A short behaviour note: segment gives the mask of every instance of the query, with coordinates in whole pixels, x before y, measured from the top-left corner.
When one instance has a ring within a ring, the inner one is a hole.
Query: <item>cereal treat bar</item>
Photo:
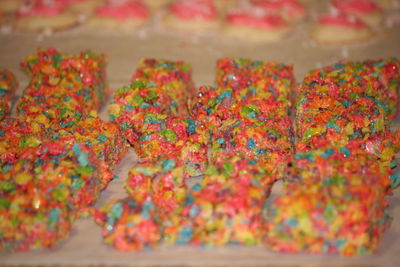
[[[187,102],[192,90],[191,71],[188,65],[180,61],[174,62],[165,60],[143,59],[134,75],[132,84],[116,91],[112,102],[109,106],[110,119],[119,125],[129,142],[135,149],[142,161],[152,161],[156,162],[165,157],[174,158],[186,165],[186,169],[191,172],[191,176],[200,175],[204,169],[207,162],[206,141],[197,129],[197,125],[188,115]]]
[[[266,210],[266,219],[268,227],[266,242],[273,250],[288,252],[328,253],[350,255],[359,255],[375,252],[383,233],[391,224],[387,209],[387,195],[400,184],[399,176],[392,172],[394,155],[399,152],[399,132],[390,133],[390,123],[397,113],[399,74],[399,62],[395,59],[373,61],[341,63],[310,72],[299,89],[299,97],[297,103],[296,130],[296,153],[294,157],[291,181],[287,184],[283,195],[273,202]]]
[[[266,242],[272,250],[284,252],[301,252],[358,255],[375,252],[383,233],[389,226],[391,220],[387,210],[388,202],[386,197],[388,188],[390,184],[388,177],[391,168],[382,166],[377,160],[371,159],[367,154],[354,154],[346,156],[340,149],[331,150],[330,157],[325,153],[315,154],[313,160],[307,160],[308,165],[301,174],[305,177],[301,182],[294,182],[287,187],[284,194],[276,199],[266,210],[267,231]]]
[[[400,62],[395,58],[386,58],[388,59],[370,60],[355,62],[340,62],[332,66],[328,66],[323,68],[312,71],[305,77],[303,83],[299,88],[301,96],[311,93],[317,93],[321,95],[342,100],[348,100],[345,104],[348,102],[355,102],[363,97],[367,97],[382,109],[388,120],[392,120],[396,117],[398,110],[398,104],[399,98],[398,93],[400,74]]]
[[[165,155],[172,155],[186,157],[189,164],[193,158],[194,167],[202,168],[200,167],[206,159],[206,154],[200,149],[206,145],[201,136],[196,132],[197,130],[193,120],[186,116],[175,116],[169,107],[169,103],[172,103],[172,99],[168,96],[158,87],[149,86],[150,83],[144,84],[142,81],[138,80],[129,86],[121,88],[115,93],[114,98],[109,107],[110,115],[110,119],[118,124],[128,141],[136,150],[141,160],[157,161],[161,157]],[[186,144],[190,145],[194,149],[188,150]]]
[[[11,111],[11,106],[12,100],[14,96],[18,86],[18,83],[14,75],[14,74],[7,70],[0,70],[0,120],[4,119],[6,116],[10,115]]]
[[[1,205],[0,214],[0,234],[1,238],[0,249],[8,251],[19,251],[41,249],[53,247],[69,235],[72,223],[81,215],[87,213],[90,206],[97,198],[102,187],[100,178],[101,174],[100,162],[92,152],[84,145],[76,143],[69,145],[63,145],[58,142],[43,142],[40,146],[34,147],[27,146],[21,151],[18,159],[1,158],[0,189],[0,201]]]
[[[85,52],[75,55],[65,55],[51,48],[39,51],[37,55],[33,55],[26,58],[22,65],[29,76],[30,80],[28,87],[24,90],[23,94],[18,103],[17,110],[18,114],[30,119],[39,120],[51,120],[55,121],[66,120],[75,120],[79,118],[83,115],[88,115],[92,111],[97,111],[105,100],[106,78],[105,72],[106,62],[105,56],[101,55],[97,55],[90,52]]]
[[[17,118],[7,118],[0,122],[1,129],[0,146],[0,159],[5,160],[16,161],[24,152],[25,147],[36,148],[47,142],[51,141],[58,142],[59,144],[71,146],[75,143],[81,143],[86,145],[101,163],[98,167],[101,172],[101,182],[104,189],[113,177],[111,172],[127,151],[127,144],[118,127],[110,122],[104,122],[99,118],[90,116],[80,120],[66,124],[60,123],[45,123],[37,121],[29,121],[20,116]]]
[[[17,118],[6,118],[0,122],[0,166],[2,170],[0,177],[1,188],[0,201],[5,207],[1,210],[2,226],[0,250],[12,251],[42,249],[56,246],[58,242],[68,236],[72,225],[77,218],[88,213],[101,192],[113,177],[111,171],[121,159],[127,149],[127,143],[118,126],[110,122],[104,122],[97,116],[97,112],[105,97],[105,57],[85,52],[75,56],[66,56],[53,49],[48,49],[28,58],[23,64],[31,79],[18,104]]]
[[[139,163],[130,170],[125,184],[125,188],[128,194],[127,198],[120,200],[114,200],[107,204],[101,210],[96,210],[95,215],[96,221],[103,226],[103,234],[105,242],[119,250],[140,250],[146,247],[155,247],[161,240],[162,232],[165,225],[169,225],[181,209],[186,198],[186,186],[184,182],[185,176],[184,171],[186,170],[184,165],[170,158],[165,158],[156,163],[152,162]]]
[[[276,174],[281,177],[285,170],[293,150],[293,132],[289,115],[291,103],[289,95],[294,84],[294,78],[291,66],[269,62],[255,61],[247,59],[233,59],[225,58],[217,62],[216,90],[208,90],[210,93],[201,94],[203,99],[210,95],[210,100],[202,99],[202,111],[198,109],[199,103],[193,110],[197,113],[203,113],[193,117],[201,119],[203,124],[208,126],[210,121],[214,126],[210,130],[212,147],[211,154],[211,162],[224,155],[228,158],[238,153],[243,153],[250,159],[271,159],[263,162],[272,166],[278,166]]]
[[[297,102],[296,131],[297,141],[296,146],[298,155],[314,149],[327,149],[333,147],[351,150],[361,147],[367,152],[378,157],[384,161],[390,161],[394,156],[394,149],[387,145],[381,146],[392,139],[389,130],[391,122],[398,112],[398,90],[400,78],[399,61],[393,59],[359,62],[339,63],[333,66],[313,71],[305,78],[303,84],[300,88],[299,97]]]
[[[87,144],[103,163],[112,170],[126,152],[126,141],[118,127],[112,123],[102,121],[97,115],[97,111],[104,102],[106,97],[106,58],[102,55],[97,55],[87,51],[76,55],[65,55],[51,48],[46,50],[40,50],[36,55],[28,56],[22,65],[31,79],[18,103],[17,112],[18,119],[22,121],[34,122],[43,126],[49,139],[71,144],[75,142]]]
[[[223,161],[209,166],[201,184],[197,184],[191,188],[181,209],[165,223],[163,239],[166,243],[189,244],[210,246],[223,245],[229,243],[237,243],[245,245],[261,244],[264,229],[262,217],[262,211],[265,199],[268,195],[274,180],[269,178],[260,164],[239,157]]]

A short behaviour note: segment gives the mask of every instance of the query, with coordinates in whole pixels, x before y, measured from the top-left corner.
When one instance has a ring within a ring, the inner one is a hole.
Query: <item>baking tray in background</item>
[[[308,23],[298,25],[291,35],[278,43],[268,44],[250,44],[242,42],[229,42],[212,35],[186,38],[179,34],[163,34],[152,32],[128,35],[84,35],[78,31],[59,33],[42,39],[32,34],[16,34],[0,35],[0,68],[6,68],[14,72],[20,82],[19,94],[27,82],[27,77],[20,68],[20,62],[27,56],[36,52],[38,48],[54,47],[64,53],[76,53],[87,49],[107,55],[109,59],[108,70],[108,79],[111,90],[115,90],[121,86],[128,84],[140,58],[147,57],[186,61],[193,67],[193,78],[197,86],[214,84],[215,68],[216,60],[222,57],[242,57],[260,60],[276,61],[287,64],[293,64],[296,78],[300,82],[306,73],[311,69],[334,63],[340,60],[356,60],[375,59],[385,57],[400,57],[400,25],[378,39],[365,44],[341,47],[325,47],[316,45],[308,40]],[[70,266],[226,266],[399,266],[400,244],[400,193],[398,189],[390,199],[390,211],[394,218],[391,228],[386,232],[380,245],[378,254],[359,257],[348,257],[327,255],[289,254],[282,254],[269,251],[264,247],[246,247],[235,245],[210,248],[198,248],[187,246],[172,246],[137,252],[119,252],[103,244],[100,229],[91,218],[81,219],[76,222],[71,236],[55,249],[40,252],[0,253],[0,265],[12,265],[35,266],[45,265]],[[120,178],[113,181],[103,193],[97,205],[101,205],[111,198],[121,198],[125,196],[123,187],[128,171],[135,161],[134,153],[130,153],[117,168],[115,173]],[[281,186],[278,182],[273,189],[272,197],[279,195]],[[104,107],[101,112],[102,118],[107,119],[107,111]],[[400,128],[399,117],[394,127]]]

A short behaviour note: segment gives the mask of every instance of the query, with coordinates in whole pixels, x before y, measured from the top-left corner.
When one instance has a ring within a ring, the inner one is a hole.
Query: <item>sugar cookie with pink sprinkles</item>
[[[383,11],[376,1],[370,0],[334,0],[332,3],[333,8],[337,9],[340,13],[344,13],[348,15],[352,15],[363,21],[363,22],[372,27],[378,26],[383,23],[384,17]]]
[[[177,30],[199,32],[197,31],[215,30],[219,27],[220,23],[220,17],[219,12],[215,5],[213,0],[179,0],[172,3],[169,7],[164,21],[166,26],[169,28]]]
[[[67,29],[77,25],[78,23],[76,14],[69,12],[67,8],[68,4],[64,1],[50,0],[32,0],[24,3],[16,12],[16,20],[15,25],[16,29],[23,31],[32,32],[38,32],[46,30],[58,31]]]
[[[249,42],[275,42],[281,40],[289,31],[291,27],[287,21],[281,16],[277,14],[270,14],[261,8],[246,5],[240,8],[231,9],[226,15],[222,31],[223,36],[230,39],[234,39],[245,40]]]
[[[297,21],[305,18],[306,14],[306,10],[303,4],[298,0],[251,0],[251,3],[255,6],[262,8],[269,12],[282,15],[286,20],[291,21]]]
[[[373,38],[374,34],[368,25],[361,20],[356,17],[350,15],[342,14],[329,14],[323,16],[319,18],[311,33],[311,39],[321,44],[344,45],[344,44],[359,43]]]
[[[123,32],[127,33],[136,29],[146,23],[149,19],[151,15],[150,11],[148,7],[143,1],[139,0],[108,0],[106,3],[98,7],[94,12],[93,16],[88,20],[87,25],[88,29],[94,29],[97,31],[104,31],[109,32],[114,31],[119,32]]]

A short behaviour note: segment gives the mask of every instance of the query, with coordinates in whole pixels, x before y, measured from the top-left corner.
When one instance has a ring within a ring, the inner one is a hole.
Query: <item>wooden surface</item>
[[[400,26],[393,28],[379,38],[366,44],[343,47],[320,47],[309,41],[308,36],[309,24],[305,23],[296,26],[295,30],[281,42],[272,44],[250,44],[222,40],[213,34],[185,39],[183,35],[144,30],[132,35],[117,35],[83,34],[78,30],[56,34],[45,38],[39,38],[35,35],[15,34],[0,35],[0,68],[7,68],[16,74],[21,84],[20,91],[27,83],[27,78],[18,66],[24,57],[35,52],[38,47],[54,47],[65,53],[73,53],[89,49],[98,53],[104,53],[109,57],[108,74],[110,88],[114,90],[121,86],[128,83],[140,58],[147,57],[184,60],[192,65],[194,81],[199,85],[210,85],[214,84],[215,62],[219,57],[245,57],[260,60],[271,60],[294,65],[295,76],[299,82],[308,70],[343,60],[360,60],[394,56],[400,58]],[[313,255],[301,254],[293,255],[274,253],[263,247],[253,247],[231,246],[212,248],[197,248],[185,246],[162,247],[157,250],[132,253],[119,252],[103,244],[99,228],[90,218],[77,220],[71,236],[56,249],[40,252],[12,253],[13,254],[0,253],[0,265],[13,265],[108,266],[245,266],[399,266],[400,242],[400,194],[398,189],[394,196],[390,198],[390,210],[394,218],[391,228],[385,234],[380,246],[378,254],[351,258],[339,256]],[[135,161],[135,156],[131,153],[122,162],[116,170],[119,179],[112,182],[100,198],[98,206],[112,198],[121,198],[126,195],[122,187],[128,171]],[[273,187],[273,196],[280,193],[280,183]],[[106,110],[102,109],[102,117],[107,118]]]

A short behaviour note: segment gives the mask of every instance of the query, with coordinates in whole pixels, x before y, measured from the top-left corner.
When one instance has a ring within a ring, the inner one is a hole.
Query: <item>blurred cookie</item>
[[[377,4],[384,9],[399,9],[400,7],[400,0],[376,0]]]
[[[5,25],[8,23],[9,19],[4,13],[0,12],[0,26]]]
[[[168,12],[165,17],[165,25],[170,28],[179,30],[188,31],[194,31],[194,32],[210,30],[214,30],[218,28],[220,24],[220,17],[217,9],[215,5],[213,0],[179,0],[174,2],[168,7]]]
[[[343,45],[341,44],[359,43],[371,39],[374,35],[370,27],[361,20],[356,17],[344,14],[329,14],[320,18],[311,33],[311,38],[315,41],[322,44]]]
[[[237,6],[239,4],[240,0],[212,0],[214,3],[217,9],[223,12],[224,12],[232,8]]]
[[[108,0],[106,3],[100,6],[95,10],[94,14],[87,22],[87,26],[91,29],[110,32],[111,31],[126,32],[130,32],[135,29],[144,24],[150,17],[150,11],[146,4],[139,0]]]
[[[0,0],[0,12],[7,13],[13,13],[17,11],[24,1],[25,0]]]
[[[104,0],[59,0],[57,1],[63,2],[68,5],[68,9],[73,12],[80,14],[91,14],[96,8],[97,7],[101,5],[106,1]]]
[[[352,15],[360,19],[371,27],[375,27],[382,24],[384,17],[383,12],[381,8],[375,1],[371,0],[334,0],[331,5],[340,12],[345,14]]]
[[[282,15],[286,20],[291,21],[297,21],[303,19],[306,15],[306,10],[304,6],[300,1],[296,0],[251,0],[251,3],[256,6],[264,9],[269,12]]]
[[[173,1],[171,0],[143,0],[143,1],[150,9],[155,10],[166,6]]]
[[[275,14],[269,14],[263,9],[252,6],[247,6],[230,10],[226,15],[222,31],[222,35],[227,38],[238,39],[254,42],[274,42],[283,38],[283,36],[287,34],[290,29],[290,25],[282,16]]]
[[[18,30],[32,32],[37,32],[49,29],[55,31],[63,30],[77,25],[77,18],[75,14],[71,12],[67,11],[67,6],[64,2],[53,0],[31,0],[26,2],[17,10],[16,15],[16,21],[15,25]]]

